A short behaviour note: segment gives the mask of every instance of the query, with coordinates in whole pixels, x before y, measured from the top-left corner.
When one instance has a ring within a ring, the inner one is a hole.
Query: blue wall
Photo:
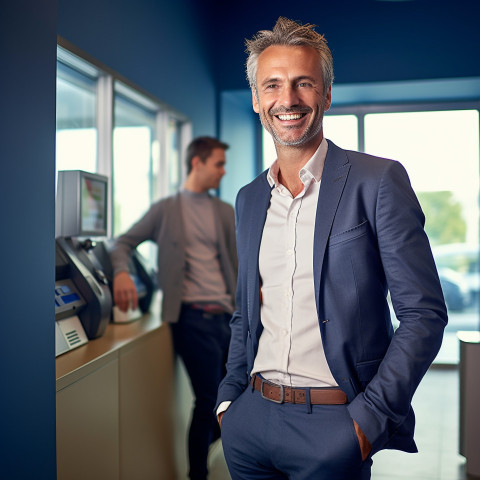
[[[9,480],[56,479],[55,428],[55,409],[54,304],[53,299],[54,279],[54,222],[55,92],[56,70],[56,0],[19,0],[14,2],[3,2],[0,17],[0,56],[1,60],[0,95],[1,128],[0,133],[0,204],[2,208],[0,247],[1,266],[0,287],[0,478]]]
[[[480,63],[477,59],[480,46],[478,23],[480,16],[480,2],[476,0],[420,0],[399,2],[367,0],[346,0],[307,2],[293,2],[289,0],[278,0],[274,3],[266,0],[247,0],[243,2],[226,2],[222,0],[201,0],[207,13],[204,20],[210,24],[210,49],[215,59],[217,85],[222,90],[236,90],[248,87],[244,72],[244,64],[246,59],[244,39],[250,38],[260,29],[271,29],[280,15],[305,23],[317,24],[317,31],[325,35],[334,56],[334,67],[337,84],[402,81],[480,76]]]
[[[238,191],[242,186],[250,182],[256,175],[255,160],[257,156],[258,128],[258,119],[251,106],[251,95],[249,91],[241,91],[239,92],[224,92],[221,96],[221,115],[222,121],[220,133],[221,138],[230,145],[227,155],[226,174],[222,181],[221,188],[221,197],[233,205]]]
[[[205,43],[205,29],[196,19],[196,2],[190,0],[58,0],[58,34],[91,56],[187,116],[193,121],[193,135],[214,135],[216,126],[216,93]]]
[[[3,2],[0,18],[0,56],[2,63],[0,106],[1,117],[0,142],[0,201],[3,208],[0,245],[2,273],[0,284],[0,478],[9,480],[56,479],[54,313],[53,299],[55,254],[54,250],[56,54],[57,33],[90,55],[188,116],[193,122],[194,134],[215,134],[216,122],[215,88],[199,30],[188,0],[173,2],[149,0],[121,1],[103,0],[26,0]]]

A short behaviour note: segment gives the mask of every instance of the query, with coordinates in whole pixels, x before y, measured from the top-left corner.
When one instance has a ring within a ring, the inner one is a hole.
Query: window
[[[122,84],[117,83],[115,87],[114,108],[113,153],[113,235],[117,236],[124,232],[139,219],[142,214],[146,212],[153,201],[154,183],[155,185],[154,165],[158,165],[158,143],[156,127],[156,118],[155,105],[150,105],[144,98],[142,104],[138,101],[138,94]],[[149,243],[144,243],[138,247],[139,252],[146,258],[152,268],[156,255],[156,247]]]
[[[56,170],[69,170],[81,168],[94,173],[97,168],[97,83],[98,73],[95,69],[86,67],[78,68],[78,62],[76,62],[77,68],[69,67],[72,57],[65,51],[59,48],[58,52],[57,73],[57,103],[56,126]]]
[[[118,235],[126,230],[147,210],[151,203],[176,190],[183,182],[184,170],[181,161],[182,152],[192,136],[188,119],[153,97],[130,84],[124,79],[120,79],[117,74],[99,63],[85,60],[85,55],[61,39],[57,51],[57,121],[56,170],[79,170],[106,175],[110,180],[110,202],[109,235]],[[141,246],[141,251],[153,264],[154,246]]]
[[[457,330],[477,330],[479,326],[479,301],[480,289],[479,254],[479,130],[479,110],[458,110],[381,113],[365,115],[365,150],[369,153],[399,160],[406,168],[423,209],[426,219],[425,228],[430,240],[449,314],[449,320],[440,357],[449,363],[458,361]]]
[[[155,146],[158,142],[156,135],[156,118],[155,113],[135,103],[119,93],[116,92],[114,102],[113,158],[114,171],[113,188],[114,216],[113,221],[114,228],[113,232],[114,236],[120,234],[133,224],[139,217],[141,213],[147,210],[152,201],[153,193],[153,158],[156,151]]]
[[[263,169],[268,169],[275,160],[277,156],[276,154],[275,145],[272,137],[270,133],[262,127],[262,143],[263,151],[262,149],[263,159]]]
[[[478,160],[479,136],[479,116],[477,110],[450,110],[444,111],[386,113],[370,114],[365,116],[365,150],[369,153],[399,160],[406,168],[426,215],[426,229],[433,247],[453,243],[478,243],[478,205],[479,183]]]
[[[349,150],[358,150],[359,146],[358,139],[358,118],[354,115],[337,115],[327,114],[324,118],[324,128],[325,136],[330,140],[331,140],[340,147]]]

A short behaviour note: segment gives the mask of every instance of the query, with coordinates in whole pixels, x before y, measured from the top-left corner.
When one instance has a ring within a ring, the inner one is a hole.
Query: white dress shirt
[[[260,247],[259,260],[260,276],[262,284],[262,303],[260,313],[263,330],[259,340],[259,346],[252,371],[275,383],[295,387],[324,387],[337,386],[326,360],[318,321],[315,298],[313,270],[313,246],[316,211],[321,178],[328,148],[328,144],[324,138],[313,156],[299,172],[304,188],[294,199],[291,193],[278,180],[279,167],[276,160],[270,167],[267,178],[273,189]],[[221,403],[217,409],[217,415],[226,410],[231,402],[226,401]]]
[[[273,188],[260,248],[259,264],[262,296],[261,319],[263,330],[259,340],[259,345],[252,372],[259,373],[266,379],[282,385],[319,387],[337,386],[326,360],[323,348],[317,313],[314,289],[313,266],[313,247],[316,211],[321,178],[328,146],[324,138],[317,151],[300,171],[299,176],[304,186],[303,190],[293,199],[291,192],[277,181],[279,168],[276,160],[268,171],[268,181]]]

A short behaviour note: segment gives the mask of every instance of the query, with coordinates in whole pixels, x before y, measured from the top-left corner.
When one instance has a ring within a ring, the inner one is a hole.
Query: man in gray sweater
[[[233,312],[237,266],[234,211],[232,207],[209,194],[209,189],[217,189],[225,172],[225,152],[229,145],[210,137],[200,137],[193,140],[188,147],[186,155],[188,174],[184,187],[176,194],[153,204],[146,214],[124,234],[117,239],[111,255],[114,272],[113,292],[115,304],[123,311],[136,308],[138,299],[135,286],[128,272],[128,260],[133,250],[143,241],[150,240],[158,244],[158,283],[163,292],[162,309],[162,320],[170,324],[175,351],[182,358],[190,379],[195,398],[194,410],[190,426],[188,446],[190,467],[189,475],[192,480],[206,479],[208,474],[207,466],[208,446],[221,435],[213,412],[218,386],[224,375],[230,336],[229,320]]]

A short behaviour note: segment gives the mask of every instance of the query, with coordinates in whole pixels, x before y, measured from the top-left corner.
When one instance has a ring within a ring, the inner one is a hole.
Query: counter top
[[[151,312],[146,313],[139,319],[129,323],[119,324],[108,324],[103,335],[99,338],[91,340],[86,344],[61,355],[56,358],[56,381],[68,374],[114,351],[119,349],[125,345],[161,327],[162,323],[160,317],[160,309],[154,307],[158,306],[158,302],[153,301]]]

